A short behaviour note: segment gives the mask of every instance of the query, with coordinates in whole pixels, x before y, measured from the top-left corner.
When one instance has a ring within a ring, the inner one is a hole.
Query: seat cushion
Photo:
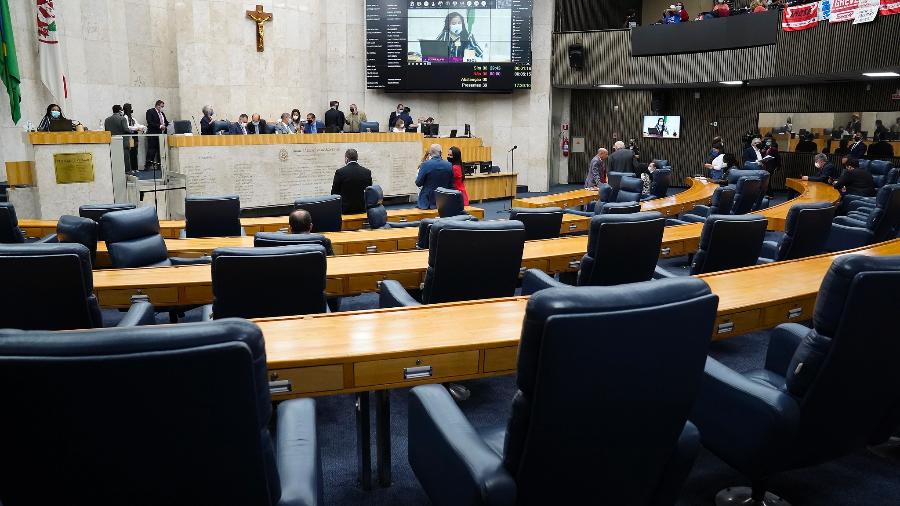
[[[760,369],[756,370],[753,370],[744,374],[745,377],[753,381],[760,383],[778,390],[784,391],[786,387],[786,379],[778,373],[764,369]]]

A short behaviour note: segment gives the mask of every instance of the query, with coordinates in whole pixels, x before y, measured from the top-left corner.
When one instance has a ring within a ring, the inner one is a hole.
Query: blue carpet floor
[[[392,469],[393,485],[388,488],[375,487],[369,492],[363,492],[356,484],[356,442],[354,408],[355,396],[341,395],[317,398],[317,413],[324,468],[326,505],[427,505],[429,501],[417,481],[407,461],[407,389],[391,390]],[[885,446],[877,453],[865,450],[820,466],[784,473],[771,480],[770,489],[798,506],[809,505],[877,505],[900,504],[900,446]],[[505,424],[515,389],[515,378],[510,376],[466,382],[473,395],[459,406],[477,428]],[[683,489],[678,505],[712,505],[715,494],[724,487],[748,484],[747,480],[711,453],[702,450]],[[739,372],[762,367],[769,332],[756,332],[712,343],[709,354]],[[377,307],[377,296],[372,294],[343,298],[341,310],[371,309]],[[510,204],[508,200],[474,204],[486,209],[486,219],[504,219],[503,210]],[[686,276],[687,272],[684,258],[664,260],[661,264]],[[109,325],[121,317],[118,312],[104,310],[104,318]],[[184,321],[198,321],[199,310],[188,311]],[[551,188],[554,193],[578,187],[569,185]],[[786,195],[779,195],[774,204],[785,200]],[[160,323],[167,321],[166,315],[159,315]]]

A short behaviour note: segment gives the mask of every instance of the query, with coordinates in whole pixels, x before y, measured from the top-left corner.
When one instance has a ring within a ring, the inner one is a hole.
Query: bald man
[[[596,156],[591,160],[585,182],[585,188],[595,189],[599,187],[599,184],[605,184],[607,181],[607,173],[606,160],[608,157],[608,149],[600,147]]]
[[[617,141],[614,145],[614,150],[612,154],[609,158],[608,169],[610,171],[630,173],[636,175],[647,170],[647,165],[637,162],[634,151],[625,147],[624,141]]]
[[[425,158],[420,166],[417,177],[415,182],[417,186],[421,188],[418,198],[417,205],[418,209],[432,209],[436,208],[436,203],[435,190],[440,187],[451,189],[453,188],[452,182],[453,176],[451,164],[446,160],[442,159],[442,149],[440,144],[432,144],[425,156]]]

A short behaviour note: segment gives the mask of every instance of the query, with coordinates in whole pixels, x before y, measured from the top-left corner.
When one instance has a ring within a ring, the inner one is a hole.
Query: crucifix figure
[[[258,52],[264,52],[264,23],[272,20],[274,16],[270,13],[264,12],[262,5],[256,5],[256,9],[246,11],[247,17],[254,21],[257,27],[256,35],[257,49]]]

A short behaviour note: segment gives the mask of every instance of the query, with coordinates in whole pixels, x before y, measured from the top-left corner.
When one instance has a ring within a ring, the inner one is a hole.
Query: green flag
[[[14,38],[8,0],[0,0],[0,78],[8,92],[12,119],[15,125],[21,117],[21,106],[20,77],[16,54]]]

